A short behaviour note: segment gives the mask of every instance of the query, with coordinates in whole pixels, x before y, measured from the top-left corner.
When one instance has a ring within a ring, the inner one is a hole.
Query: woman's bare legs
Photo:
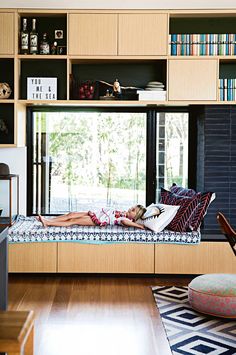
[[[88,212],[70,212],[70,213],[55,217],[50,219],[50,223],[52,221],[59,221],[57,222],[63,221],[67,221],[73,218],[80,218],[86,216],[88,216]],[[40,214],[38,217],[39,222],[40,220],[41,222],[42,217]],[[43,218],[44,220],[46,219],[44,218]]]
[[[50,226],[62,226],[66,227],[74,225],[87,226],[95,226],[95,224],[90,217],[91,216],[85,215],[84,216],[68,219],[70,220],[62,221],[48,220],[40,216],[40,219],[42,223],[45,227]]]

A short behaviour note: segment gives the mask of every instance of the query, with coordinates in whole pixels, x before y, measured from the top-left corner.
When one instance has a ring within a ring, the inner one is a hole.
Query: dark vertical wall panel
[[[210,207],[207,215],[204,219],[204,233],[219,233],[219,227],[217,223],[216,216],[218,211],[222,211],[236,227],[236,140],[236,107],[228,105],[214,106],[205,106],[204,111],[204,115],[199,119],[198,144],[203,144],[204,146],[197,150],[201,153],[198,156],[198,176],[197,181],[201,181],[201,184],[197,183],[197,190],[212,191],[216,192],[216,199]],[[203,179],[199,177],[203,174]],[[203,184],[205,186],[198,186]]]

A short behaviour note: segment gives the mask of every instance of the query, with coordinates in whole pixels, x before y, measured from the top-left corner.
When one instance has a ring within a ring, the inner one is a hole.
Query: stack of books
[[[154,81],[150,81],[146,86],[144,90],[137,90],[137,94],[139,95],[139,100],[142,101],[153,101],[151,100],[158,101],[165,101],[166,99],[166,92],[164,89],[165,87],[163,83],[162,82]]]
[[[199,56],[210,55],[208,56],[220,55],[224,56],[229,55],[236,55],[236,34],[170,34],[169,37],[170,50],[170,54],[174,56]]]
[[[236,79],[219,79],[220,100],[221,101],[235,101],[236,99]]]

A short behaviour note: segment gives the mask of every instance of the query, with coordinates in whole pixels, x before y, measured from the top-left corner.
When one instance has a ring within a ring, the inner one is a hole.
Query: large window
[[[87,210],[93,207],[112,206],[119,208],[127,208],[137,203],[145,204],[159,200],[159,192],[161,187],[168,188],[174,181],[184,186],[188,186],[188,113],[180,112],[159,112],[150,109],[138,110],[114,111],[107,109],[81,110],[41,109],[29,109],[28,132],[28,214],[59,214],[71,211]]]
[[[111,206],[127,208],[137,203],[145,204],[146,166],[146,113],[125,112],[33,112],[33,213],[43,213],[48,214],[63,213],[73,210],[87,210],[95,206]]]

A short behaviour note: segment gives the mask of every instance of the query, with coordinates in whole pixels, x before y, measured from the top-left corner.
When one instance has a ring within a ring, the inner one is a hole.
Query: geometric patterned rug
[[[173,355],[181,354],[188,355],[200,355],[204,354],[211,355],[236,355],[236,320],[225,319],[202,314],[192,310],[188,302],[188,296],[187,287],[163,286],[156,286],[151,288],[162,319],[167,336]]]

